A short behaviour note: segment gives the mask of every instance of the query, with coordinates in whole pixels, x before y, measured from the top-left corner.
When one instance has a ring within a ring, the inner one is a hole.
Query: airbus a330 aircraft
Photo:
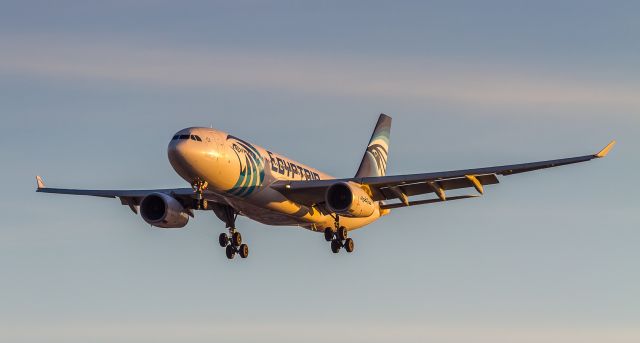
[[[237,253],[245,259],[250,251],[234,225],[239,214],[265,224],[283,226],[298,226],[312,231],[323,232],[326,241],[331,242],[331,250],[337,254],[342,247],[348,252],[354,251],[354,241],[348,237],[348,232],[371,223],[395,208],[477,197],[477,194],[447,196],[447,191],[473,187],[478,194],[483,194],[484,185],[498,184],[498,175],[503,176],[586,161],[606,156],[614,145],[614,140],[597,154],[538,162],[471,169],[417,174],[386,176],[391,120],[389,116],[381,113],[355,177],[337,179],[320,171],[216,129],[197,127],[183,129],[174,135],[168,146],[168,158],[175,171],[190,184],[190,188],[138,190],[89,190],[46,188],[41,177],[37,177],[37,192],[117,198],[152,226],[163,228],[183,228],[196,210],[210,210],[227,225],[229,235],[221,232],[218,243],[226,250],[226,256],[232,260]],[[432,198],[414,197],[434,193]]]

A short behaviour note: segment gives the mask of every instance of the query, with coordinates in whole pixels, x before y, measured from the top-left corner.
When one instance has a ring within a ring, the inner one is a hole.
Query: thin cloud
[[[640,85],[623,85],[610,81],[574,81],[568,76],[546,75],[534,72],[488,66],[473,66],[436,60],[376,59],[370,56],[296,55],[256,51],[231,52],[227,51],[169,49],[165,47],[153,48],[128,44],[101,43],[97,44],[67,40],[60,43],[51,40],[30,38],[0,39],[0,72],[55,78],[124,82],[150,87],[223,87],[235,89],[262,89],[344,96],[387,97],[397,99],[439,101],[485,106],[538,105],[554,105],[587,108],[594,106],[611,107],[624,110],[640,110]]]

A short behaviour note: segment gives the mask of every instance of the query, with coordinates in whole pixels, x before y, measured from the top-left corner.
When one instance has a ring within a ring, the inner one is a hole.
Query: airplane
[[[89,190],[52,188],[46,187],[41,177],[37,176],[37,192],[116,198],[153,227],[170,229],[184,227],[197,210],[212,211],[226,226],[228,233],[219,234],[219,243],[229,260],[237,254],[242,258],[248,257],[249,250],[236,226],[236,217],[240,215],[267,225],[284,226],[296,226],[316,232],[322,232],[333,253],[337,253],[343,248],[350,253],[354,251],[354,241],[349,236],[349,232],[367,225],[388,214],[392,209],[478,197],[484,193],[484,186],[499,183],[498,176],[504,176],[587,161],[606,156],[615,144],[615,139],[596,154],[528,163],[460,170],[386,176],[392,118],[381,113],[355,176],[351,178],[337,178],[217,129],[201,127],[192,127],[177,131],[168,144],[168,160],[177,174],[190,184],[189,188],[135,190]],[[448,196],[447,191],[474,188],[474,194]]]

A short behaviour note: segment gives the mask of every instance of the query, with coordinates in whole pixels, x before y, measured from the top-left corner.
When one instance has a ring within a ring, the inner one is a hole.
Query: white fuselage
[[[290,201],[277,191],[269,187],[276,180],[325,180],[334,178],[315,169],[218,130],[207,128],[194,127],[178,131],[168,146],[168,155],[171,165],[182,178],[192,184],[196,181],[206,182],[208,190],[237,210],[241,214],[259,222],[270,225],[288,225],[301,226],[314,231],[322,231],[327,227],[334,227],[335,220],[332,216],[321,213],[318,209],[306,206]],[[366,225],[380,218],[380,209],[378,203],[372,216],[361,218],[340,217],[340,225],[352,230]]]

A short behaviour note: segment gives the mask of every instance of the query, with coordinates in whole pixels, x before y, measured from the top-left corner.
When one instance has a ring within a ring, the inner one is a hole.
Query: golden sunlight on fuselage
[[[175,171],[185,180],[191,184],[197,181],[206,181],[208,190],[212,191],[223,197],[239,211],[255,220],[272,225],[300,225],[313,230],[320,230],[333,225],[334,219],[329,215],[322,214],[317,210],[292,202],[277,191],[267,186],[276,180],[299,180],[332,179],[333,177],[258,146],[254,145],[215,129],[194,127],[181,130],[174,135],[168,146],[168,158]],[[366,225],[379,217],[380,213],[376,211],[374,215],[364,218],[343,218],[340,223],[349,229],[353,229]],[[288,164],[286,170],[282,168],[286,160]]]
[[[239,168],[237,164],[232,163],[231,158],[230,151],[225,143],[226,133],[214,129],[202,128],[187,128],[176,133],[170,142],[168,148],[168,157],[172,166],[180,176],[188,182],[192,183],[197,180],[209,182],[208,188],[215,191],[222,191],[227,190],[233,187],[235,178],[240,172]]]

